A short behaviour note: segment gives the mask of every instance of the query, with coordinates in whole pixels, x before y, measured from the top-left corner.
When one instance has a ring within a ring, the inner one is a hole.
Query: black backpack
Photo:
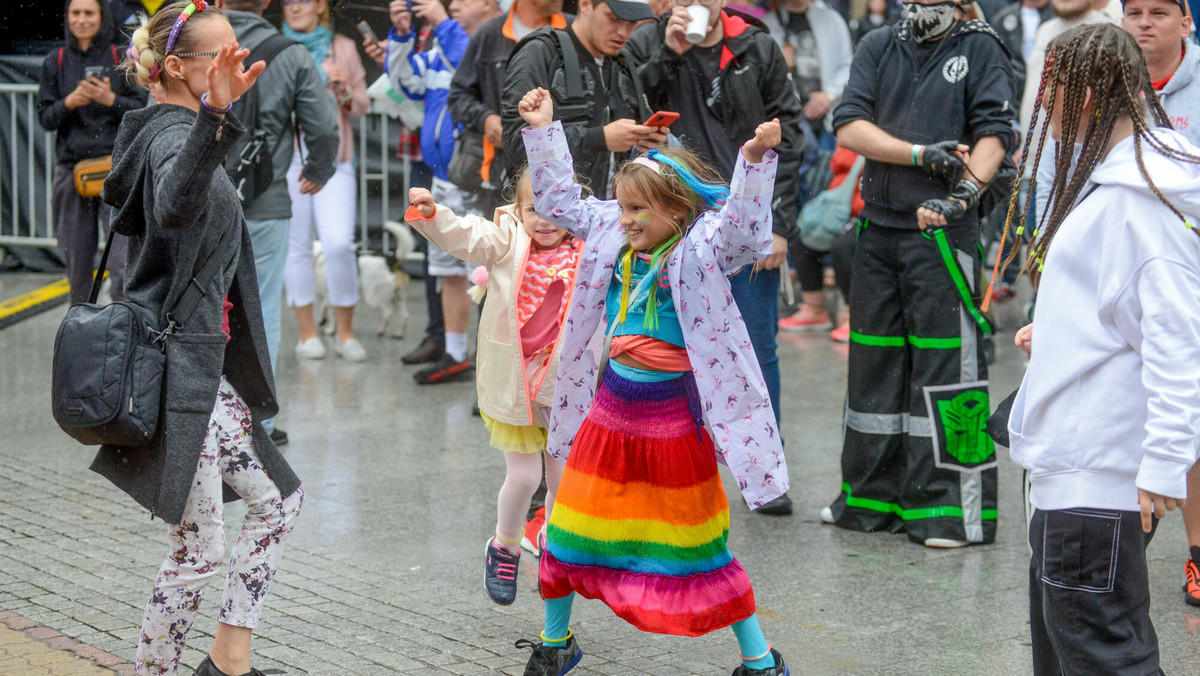
[[[233,114],[248,132],[234,145],[224,166],[236,189],[243,208],[247,207],[270,186],[274,178],[273,147],[268,147],[268,138],[265,130],[259,125],[259,91],[257,87],[253,87],[233,105]],[[259,61],[270,62],[276,55],[289,46],[299,43],[278,34],[269,37],[252,50],[243,63],[247,67]],[[286,135],[282,133],[277,143],[282,141]]]

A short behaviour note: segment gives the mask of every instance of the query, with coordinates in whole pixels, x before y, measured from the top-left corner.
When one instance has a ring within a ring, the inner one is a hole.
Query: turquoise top
[[[646,328],[645,323],[646,307],[649,295],[648,291],[635,297],[633,295],[639,283],[649,271],[650,263],[639,255],[634,255],[634,270],[631,276],[630,306],[626,314],[626,320],[613,331],[613,336],[632,335],[642,335],[657,339],[680,347],[686,347],[682,330],[672,296],[665,263],[660,267],[657,294],[657,325],[654,329]],[[607,327],[611,330],[620,310],[622,283],[621,274],[622,264],[619,258],[612,283],[610,284],[606,301]]]

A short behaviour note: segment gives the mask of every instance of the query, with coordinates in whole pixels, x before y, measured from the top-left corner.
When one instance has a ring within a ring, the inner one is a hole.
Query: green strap
[[[876,347],[904,347],[907,343],[918,349],[961,349],[961,337],[941,338],[924,338],[912,335],[907,336],[907,340],[904,336],[881,336],[865,334],[851,331],[850,340],[854,343]]]
[[[948,271],[964,305],[985,335],[991,335],[993,331],[989,323],[979,311],[975,304],[966,281],[963,276],[962,271],[954,257],[946,234],[943,228],[931,228],[925,231],[927,236],[930,231]]]
[[[842,490],[846,495],[846,503],[848,507],[899,515],[904,521],[910,521],[941,517],[963,518],[962,508],[958,506],[945,506],[915,509],[903,509],[898,504],[853,496],[849,483],[842,483]],[[982,520],[998,520],[998,509],[982,509],[981,514]]]

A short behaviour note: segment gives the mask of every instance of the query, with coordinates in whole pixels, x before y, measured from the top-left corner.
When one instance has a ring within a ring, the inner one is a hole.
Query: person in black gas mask
[[[964,21],[958,3],[921,0],[905,3],[904,20],[890,29],[868,33],[854,55],[849,81],[832,119],[839,144],[868,158],[862,178],[863,199],[850,300],[851,338],[841,493],[821,514],[824,521],[852,530],[906,532],[911,540],[932,547],[955,547],[994,541],[996,526],[996,455],[982,428],[989,413],[986,364],[981,344],[990,328],[976,306],[980,260],[977,204],[1015,140],[1016,90],[1007,49],[985,21]]]

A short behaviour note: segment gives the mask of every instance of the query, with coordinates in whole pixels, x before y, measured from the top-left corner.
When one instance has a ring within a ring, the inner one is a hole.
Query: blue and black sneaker
[[[517,590],[517,583],[516,578],[519,565],[519,551],[515,554],[504,547],[497,544],[494,538],[488,540],[485,555],[485,586],[488,596],[496,603],[502,605],[509,605],[514,602]]]
[[[781,655],[777,650],[771,648],[771,654],[774,658],[775,662],[775,666],[763,669],[756,669],[748,667],[744,665],[740,665],[733,671],[732,676],[789,676],[790,672]]]
[[[516,641],[515,646],[519,648],[532,648],[533,652],[523,672],[524,676],[563,676],[580,662],[583,653],[573,636],[567,640],[566,646],[560,648],[550,647],[524,639]]]

